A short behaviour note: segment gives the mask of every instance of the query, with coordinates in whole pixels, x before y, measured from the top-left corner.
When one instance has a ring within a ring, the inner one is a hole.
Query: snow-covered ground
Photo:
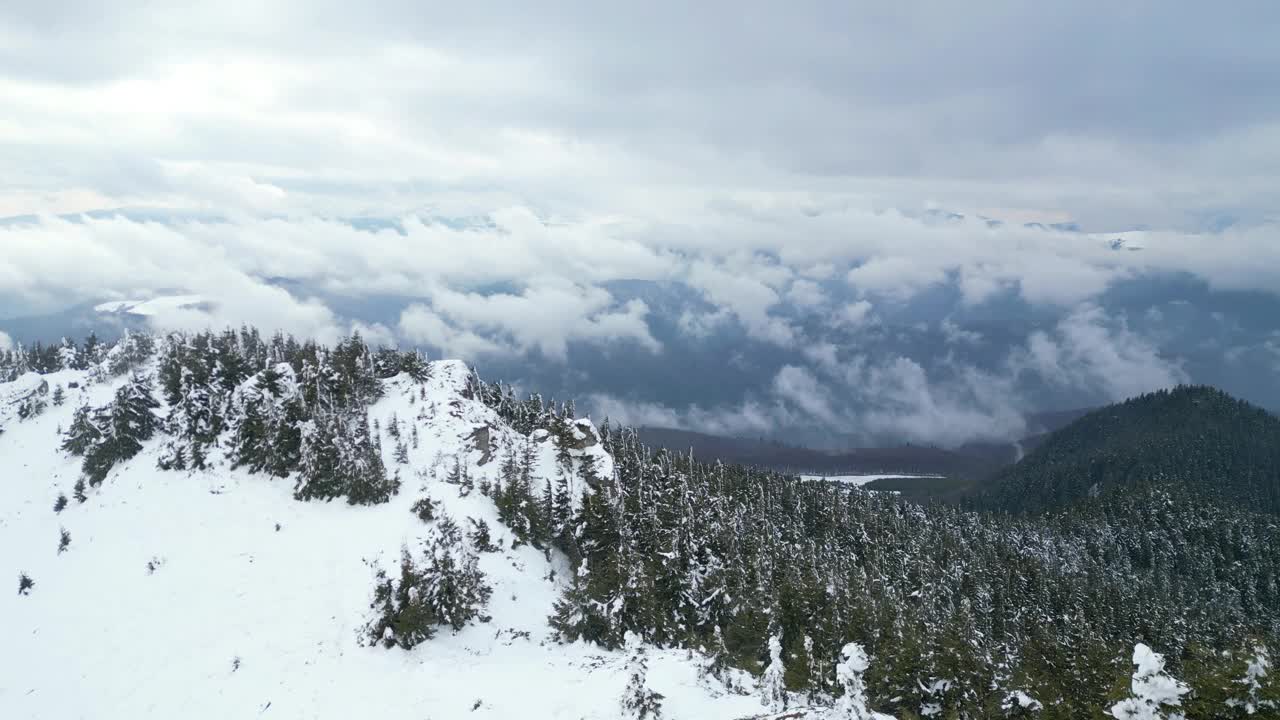
[[[938,478],[944,476],[936,475],[915,475],[893,474],[874,474],[870,475],[800,475],[802,480],[838,482],[855,486],[862,486],[874,481],[884,479]]]
[[[89,492],[88,501],[55,513],[52,506],[59,492],[71,497],[80,461],[58,450],[59,433],[85,398],[95,405],[107,403],[119,382],[91,385],[85,373],[66,371],[44,377],[51,388],[77,382],[64,404],[20,423],[12,406],[0,401],[0,575],[16,583],[20,571],[36,582],[29,595],[0,591],[0,717],[33,719],[248,718],[615,718],[627,676],[624,655],[581,644],[559,645],[550,639],[547,620],[565,572],[562,561],[526,546],[515,551],[491,501],[477,491],[466,497],[443,480],[455,454],[467,457],[473,478],[496,477],[501,455],[482,467],[467,438],[478,426],[489,425],[496,448],[519,439],[488,407],[460,396],[466,369],[461,363],[440,362],[426,385],[426,400],[419,386],[404,375],[387,382],[387,396],[370,410],[382,427],[387,471],[401,470],[403,488],[389,504],[367,507],[293,500],[291,481],[231,470],[226,462],[205,473],[167,472],[156,469],[159,439]],[[394,569],[402,545],[414,543],[427,527],[409,509],[425,491],[466,528],[464,518],[485,519],[502,551],[481,555],[481,566],[494,590],[489,610],[493,620],[451,634],[447,629],[410,652],[361,645],[373,587],[373,562]],[[649,658],[649,686],[664,695],[665,718],[742,718],[761,714],[760,701],[699,679],[697,660],[683,651],[653,649]],[[393,415],[421,435],[408,468],[396,464],[386,430]],[[555,453],[550,439],[539,444],[538,472],[554,478]],[[601,472],[609,472],[611,459],[597,446],[581,451],[598,454]],[[62,528],[72,536],[67,552],[57,552]],[[24,375],[20,387],[37,386],[40,379]],[[19,387],[0,385],[0,399]]]

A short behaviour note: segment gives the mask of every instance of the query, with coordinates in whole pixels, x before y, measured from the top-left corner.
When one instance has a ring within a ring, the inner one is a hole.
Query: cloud
[[[1010,364],[1016,372],[1032,372],[1053,384],[1090,391],[1109,401],[1120,400],[1153,390],[1187,382],[1189,377],[1178,361],[1163,357],[1156,346],[1130,329],[1124,318],[1111,318],[1097,305],[1085,304],[1060,321],[1053,332],[1036,331],[1029,338],[1025,348],[1011,356]]]
[[[467,330],[459,329],[443,319],[428,307],[421,304],[414,304],[402,311],[397,329],[411,342],[429,345],[438,348],[451,357],[474,358],[488,354],[499,354],[508,352],[509,348]]]
[[[836,318],[838,322],[853,327],[857,327],[867,323],[873,319],[871,313],[873,306],[869,301],[863,300],[859,300],[843,306]]]
[[[10,336],[0,330],[0,351],[6,351],[14,349],[16,347]]]
[[[987,370],[945,354],[942,358],[917,358],[891,353],[872,356],[825,341],[806,346],[802,355],[812,365],[783,364],[759,397],[715,408],[693,406],[683,410],[656,403],[597,397],[598,403],[616,417],[645,424],[733,434],[763,434],[785,427],[822,444],[915,442],[951,447],[974,441],[995,442],[1018,440],[1028,432],[1027,414],[1038,408],[1033,390],[1041,384],[1070,389],[1079,397],[1108,402],[1188,380],[1177,360],[1164,358],[1150,340],[1130,329],[1121,317],[1112,317],[1096,306],[1083,305],[1062,318],[1051,331],[1033,331],[1022,345],[1013,346],[1001,360]],[[944,319],[941,326],[952,342],[968,346],[983,339]]]
[[[586,403],[596,417],[605,417],[624,426],[639,427],[644,426],[690,430],[729,436],[768,435],[777,430],[779,420],[788,416],[784,408],[762,404],[753,400],[746,400],[734,406],[717,408],[704,408],[695,403],[679,410],[657,402],[621,398],[607,393],[594,393],[587,397]]]
[[[780,284],[789,273],[788,269],[751,260],[744,261],[738,257],[731,257],[722,265],[705,260],[695,261],[686,274],[687,283],[700,290],[708,301],[734,314],[741,323],[750,337],[777,344],[786,344],[795,340],[795,332],[788,322],[769,312],[780,303],[781,297],[773,285]]]
[[[830,403],[828,391],[821,386],[817,378],[808,369],[792,365],[786,365],[779,370],[773,381],[772,390],[777,397],[796,406],[807,416],[818,422],[835,426],[842,424]]]
[[[800,278],[793,281],[786,294],[787,300],[794,306],[802,308],[815,308],[825,303],[826,297],[820,285],[810,280]]]
[[[508,338],[512,346],[521,351],[538,350],[546,357],[561,361],[566,360],[568,341],[573,340],[600,343],[629,340],[651,353],[660,352],[661,346],[650,333],[645,318],[649,310],[643,301],[634,300],[615,310],[612,295],[599,288],[556,283],[528,287],[521,294],[499,293],[485,294],[460,292],[444,289],[434,291],[431,295],[433,307],[458,326],[472,331],[481,330]]]

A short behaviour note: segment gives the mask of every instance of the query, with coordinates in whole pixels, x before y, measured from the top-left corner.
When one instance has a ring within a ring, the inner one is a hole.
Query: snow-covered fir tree
[[[382,570],[378,570],[372,607],[374,616],[366,629],[371,642],[408,649],[432,637],[442,625],[458,630],[483,613],[492,592],[478,566],[478,557],[463,537],[456,523],[449,516],[441,515],[416,554],[406,547],[402,550],[399,578],[391,578]]]
[[[778,711],[787,709],[789,699],[784,679],[786,670],[782,656],[782,646],[780,637],[776,634],[770,636],[768,642],[768,662],[760,679],[759,689],[762,705],[771,710]]]
[[[1118,720],[1184,720],[1185,716],[1178,710],[1182,704],[1182,697],[1189,692],[1189,686],[1165,673],[1165,658],[1142,642],[1134,647],[1132,662],[1136,666],[1130,685],[1130,696],[1111,706],[1109,714]]]
[[[648,661],[644,644],[640,637],[634,633],[628,633],[624,639],[627,656],[626,673],[628,678],[620,701],[621,713],[620,717],[630,720],[657,720],[662,717],[662,705],[663,695],[651,689],[648,685]]]

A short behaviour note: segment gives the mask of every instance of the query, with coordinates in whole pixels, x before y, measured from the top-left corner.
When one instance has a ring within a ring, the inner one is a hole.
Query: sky
[[[158,329],[252,323],[331,341],[355,328],[379,343],[425,346],[531,385],[577,395],[618,418],[739,434],[819,427],[826,442],[904,440],[947,444],[1019,436],[1033,411],[1104,402],[1177,382],[1218,382],[1263,404],[1280,405],[1280,322],[1268,319],[1280,284],[1280,92],[1280,9],[1273,3],[945,3],[752,2],[553,3],[289,2],[98,3],[53,1],[0,8],[0,317],[38,316],[101,300],[194,292],[210,302],[152,317]]]

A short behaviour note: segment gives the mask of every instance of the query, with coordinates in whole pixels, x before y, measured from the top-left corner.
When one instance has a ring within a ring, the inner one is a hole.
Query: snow
[[[123,313],[140,316],[154,316],[169,311],[187,308],[207,301],[205,297],[198,295],[176,295],[159,297],[147,300],[129,300],[105,302],[95,306],[94,311],[102,313]]]
[[[879,474],[869,475],[833,475],[829,476],[819,475],[800,475],[801,479],[809,481],[824,481],[835,482],[857,486],[862,486],[877,480],[886,479],[938,478],[943,476],[937,475]]]
[[[1189,692],[1188,686],[1164,673],[1165,658],[1144,644],[1140,643],[1135,646],[1132,661],[1137,668],[1133,674],[1131,684],[1131,697],[1116,704],[1110,710],[1111,715],[1119,720],[1181,720],[1184,715],[1175,712],[1165,716],[1163,707],[1180,707],[1181,696]]]
[[[476,491],[465,497],[443,480],[455,454],[464,456],[474,479],[497,477],[500,456],[483,466],[467,439],[477,426],[489,425],[495,449],[523,440],[487,407],[460,396],[468,369],[460,362],[436,362],[424,392],[406,375],[386,381],[387,396],[369,410],[385,429],[393,414],[421,434],[407,468],[396,464],[384,429],[383,449],[389,473],[400,467],[404,486],[389,504],[369,507],[293,500],[292,482],[230,469],[224,459],[210,470],[192,473],[160,471],[156,464],[163,438],[150,441],[139,455],[111,472],[102,486],[57,514],[51,508],[59,492],[70,497],[80,460],[59,451],[58,428],[67,426],[78,404],[105,404],[123,380],[93,384],[85,372],[67,371],[0,385],[0,398],[18,396],[45,380],[53,387],[78,382],[63,405],[21,423],[0,403],[0,574],[12,582],[24,571],[36,582],[29,595],[0,591],[0,705],[6,718],[354,718],[605,718],[615,718],[627,677],[625,655],[584,644],[560,645],[551,640],[547,621],[565,572],[563,560],[526,546],[515,551],[491,501]],[[502,552],[481,554],[480,564],[494,590],[488,611],[493,620],[452,633],[446,628],[411,652],[361,645],[373,590],[374,564],[395,569],[401,546],[415,543],[428,529],[409,509],[425,491],[462,525],[467,517],[486,520]],[[647,685],[663,695],[664,718],[740,718],[759,714],[759,698],[731,693],[699,675],[700,660],[685,651],[649,648]],[[546,438],[537,444],[538,474],[555,479],[555,448]],[[601,473],[611,472],[612,461],[597,444],[573,455],[595,454]],[[72,536],[66,553],[56,551],[62,527]],[[738,676],[737,684],[751,689],[751,678]]]

